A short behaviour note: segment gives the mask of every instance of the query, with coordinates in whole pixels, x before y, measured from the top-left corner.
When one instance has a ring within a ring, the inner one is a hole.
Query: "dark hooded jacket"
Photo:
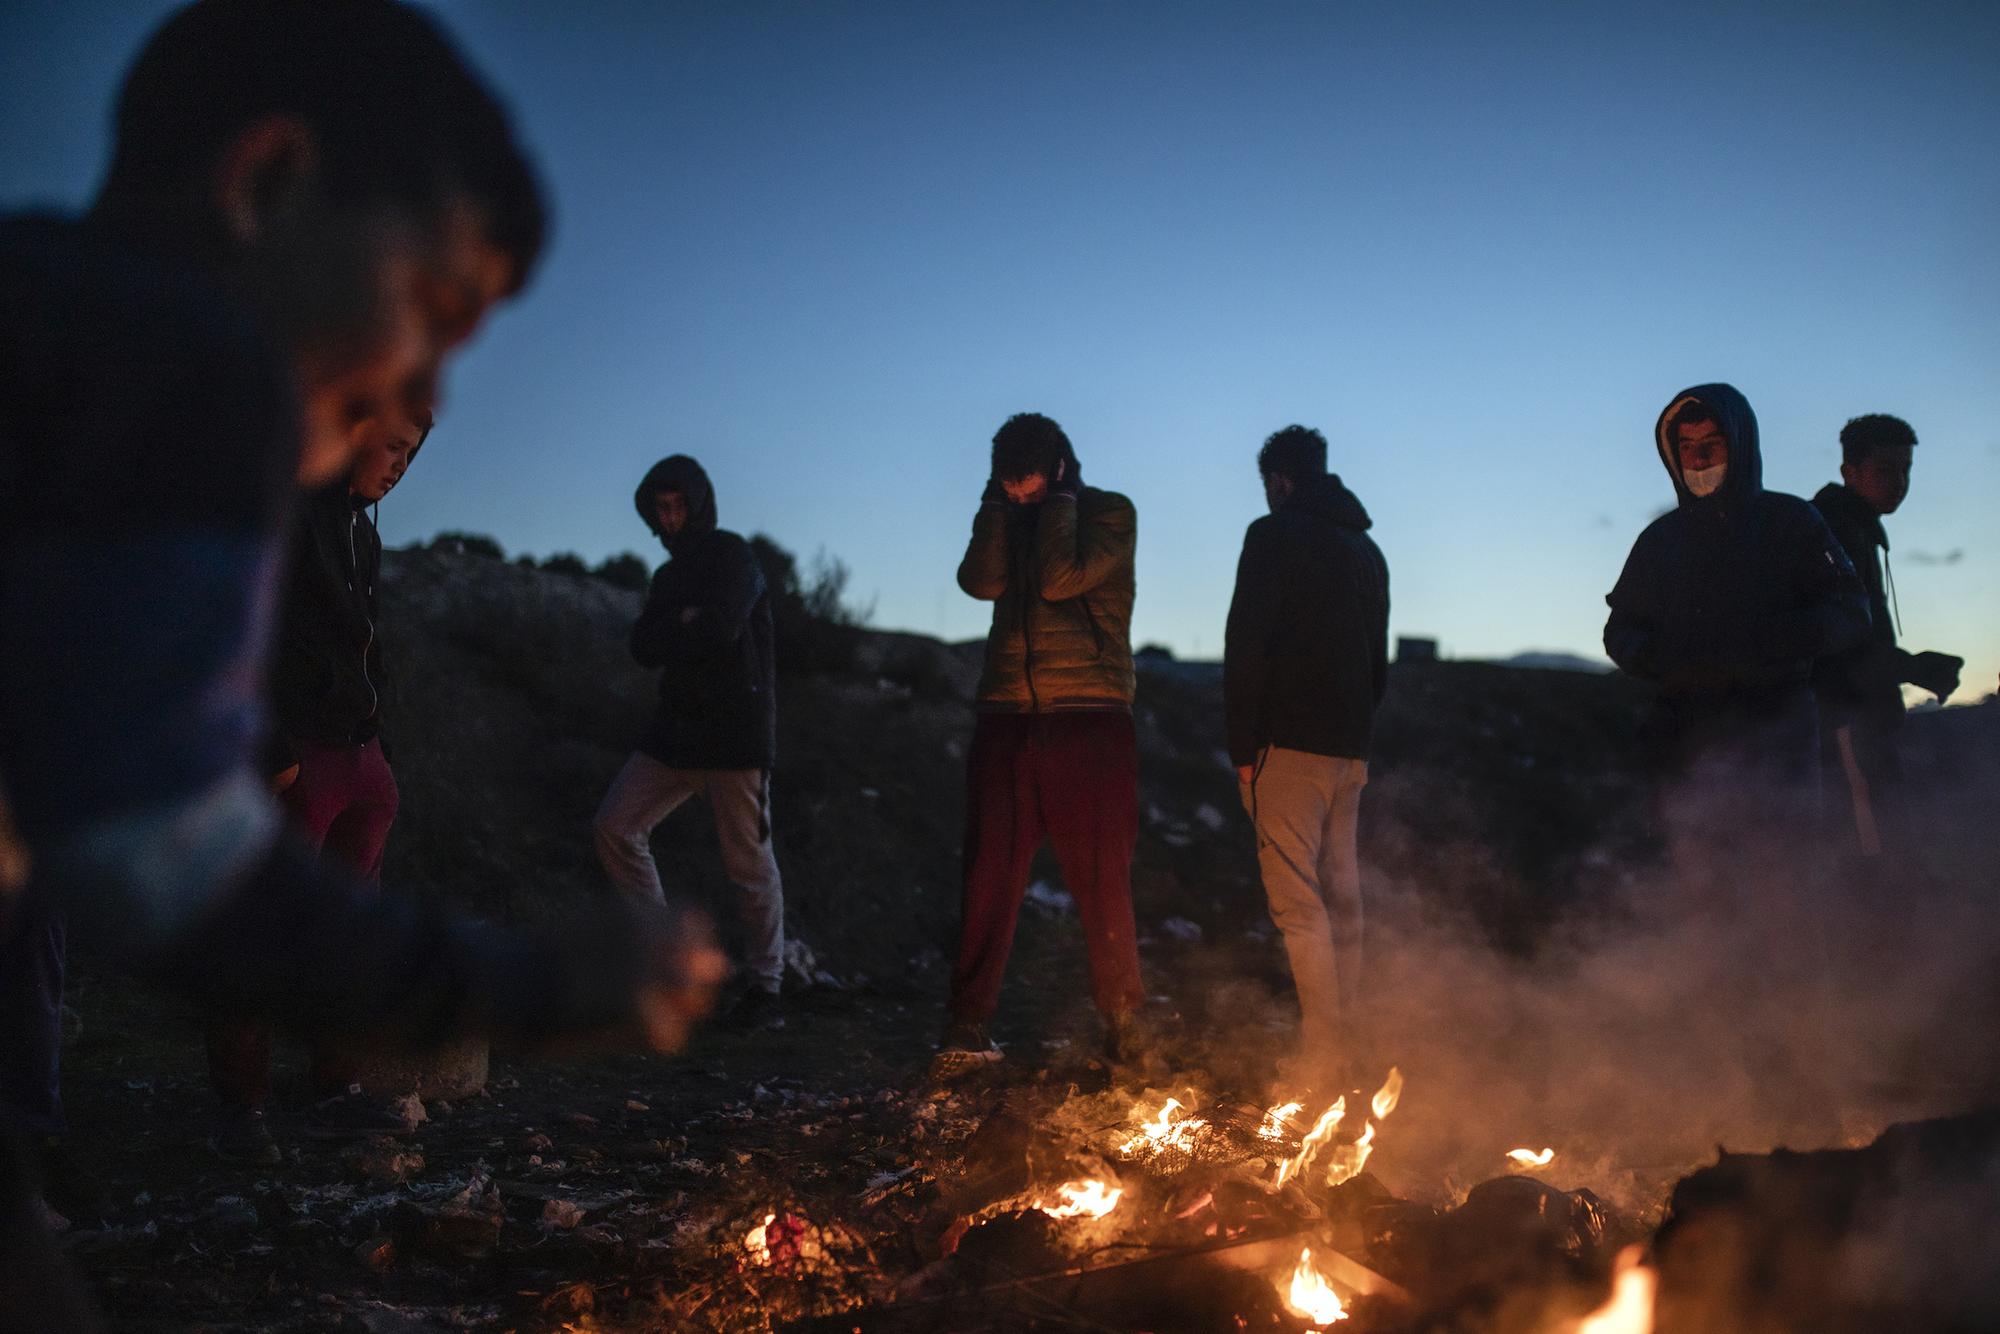
[[[1757,419],[1741,393],[1727,384],[1709,384],[1677,393],[1656,422],[1655,443],[1679,503],[1641,532],[1610,595],[1603,644],[1618,667],[1659,687],[1651,731],[1665,761],[1684,760],[1703,735],[1721,741],[1748,739],[1733,733],[1774,724],[1780,729],[1757,744],[1784,750],[1769,757],[1787,768],[1810,761],[1818,751],[1810,680],[1815,659],[1855,644],[1870,626],[1867,601],[1853,567],[1818,512],[1801,498],[1763,489]],[[1683,480],[1668,422],[1687,399],[1699,400],[1714,413],[1728,442],[1727,470],[1716,493],[1697,498]]]
[[[670,560],[655,573],[643,610],[631,633],[631,652],[640,665],[660,669],[658,710],[638,749],[670,767],[694,769],[768,769],[775,758],[775,666],[771,598],[760,566],[749,544],[739,534],[717,528],[717,508],[712,484],[696,460],[676,454],[652,466],[634,495],[640,517],[668,549]],[[682,532],[669,536],[659,532],[653,501],[661,491],[676,491],[685,498],[690,516]]]
[[[299,744],[360,745],[379,735],[386,682],[376,624],[376,590],[381,564],[381,542],[376,529],[343,480],[304,496],[296,509],[280,623],[269,673],[275,737],[265,766],[275,773],[297,762]]]
[[[1820,660],[1813,677],[1828,725],[1852,724],[1882,734],[1892,733],[1903,725],[1905,712],[1900,684],[1911,679],[1913,655],[1900,648],[1885,586],[1883,557],[1890,545],[1879,515],[1862,498],[1841,483],[1829,483],[1816,494],[1813,501],[1854,566],[1867,595],[1872,618],[1868,635],[1846,651]]]
[[[1372,523],[1360,501],[1331,473],[1300,487],[1276,512],[1253,521],[1246,532],[1226,629],[1224,681],[1229,753],[1235,765],[1251,764],[1267,744],[1321,755],[1368,759],[1374,712],[1386,688],[1389,573],[1384,557],[1367,533]]]

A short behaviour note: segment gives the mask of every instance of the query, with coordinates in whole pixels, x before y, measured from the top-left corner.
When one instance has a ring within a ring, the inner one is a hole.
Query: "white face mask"
[[[1718,490],[1724,479],[1727,467],[1726,462],[1706,469],[1684,471],[1682,475],[1682,479],[1691,493],[1698,497],[1706,497]]]

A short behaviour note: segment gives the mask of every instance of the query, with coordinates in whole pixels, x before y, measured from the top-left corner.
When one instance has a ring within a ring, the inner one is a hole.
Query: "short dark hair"
[[[1863,415],[1849,420],[1839,433],[1843,462],[1852,465],[1860,465],[1875,451],[1882,448],[1913,447],[1918,443],[1914,430],[1906,421],[1893,415],[1876,413]]]
[[[1267,436],[1257,455],[1260,474],[1281,476],[1297,485],[1327,473],[1327,441],[1319,431],[1293,423]]]
[[[397,0],[197,0],[174,13],[152,34],[127,73],[116,101],[114,153],[106,186],[144,194],[180,195],[209,174],[237,135],[263,117],[298,117],[315,135],[327,194],[339,208],[387,206],[423,223],[439,218],[456,198],[479,208],[487,237],[514,261],[514,287],[523,286],[545,243],[548,221],[544,191],[502,105],[429,16]]]
[[[1678,445],[1677,431],[1682,427],[1710,423],[1721,429],[1722,423],[1715,410],[1699,399],[1689,399],[1676,409],[1666,424],[1666,440],[1669,445]]]
[[[1039,413],[1022,413],[1009,417],[992,438],[992,475],[1003,482],[1016,482],[1035,475],[1053,478],[1058,461],[1074,461],[1074,451],[1067,436],[1055,421]]]

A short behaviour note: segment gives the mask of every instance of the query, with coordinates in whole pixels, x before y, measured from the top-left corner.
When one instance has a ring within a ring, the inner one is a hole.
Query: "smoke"
[[[1383,1137],[1374,1170],[1399,1194],[1448,1202],[1479,1181],[1507,1173],[1507,1149],[1554,1147],[1555,1161],[1537,1176],[1563,1188],[1586,1186],[1633,1213],[1655,1210],[1674,1180],[1716,1153],[1863,1144],[1892,1121],[1959,1111],[1996,1083],[2000,1012],[1989,995],[2000,954],[2000,927],[1990,910],[2000,865],[1991,831],[1964,794],[1997,790],[1991,774],[1947,797],[1909,803],[1887,865],[1863,868],[1837,854],[1838,836],[1806,829],[1788,838],[1777,821],[1730,825],[1696,795],[1683,801],[1667,857],[1645,864],[1621,849],[1616,888],[1554,926],[1529,955],[1502,954],[1465,913],[1439,913],[1439,885],[1377,876],[1369,883],[1368,1028],[1378,1061],[1394,1060],[1409,1078],[1402,1109]],[[1429,873],[1490,878],[1491,860],[1467,849],[1461,865]]]

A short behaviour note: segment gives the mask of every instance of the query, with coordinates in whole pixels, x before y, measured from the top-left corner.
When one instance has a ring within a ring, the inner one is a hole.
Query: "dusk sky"
[[[691,452],[715,477],[724,525],[844,560],[877,625],[963,638],[984,633],[988,612],[953,583],[998,423],[1020,409],[1053,415],[1074,439],[1087,481],[1131,495],[1141,520],[1134,640],[1217,657],[1241,534],[1264,506],[1253,457],[1264,434],[1294,420],[1325,430],[1338,471],[1370,509],[1393,575],[1392,634],[1436,636],[1451,657],[1550,649],[1599,656],[1604,598],[1634,537],[1673,495],[1650,441],[1656,412],[1682,386],[1721,378],[1744,390],[1763,423],[1766,484],[1808,496],[1836,473],[1841,422],[1870,410],[1907,416],[1920,436],[1911,500],[1889,523],[1905,644],[1966,655],[1966,700],[1994,689],[2000,646],[2000,5],[1717,5],[618,4],[463,3],[441,5],[443,20],[512,103],[556,197],[556,242],[531,291],[499,314],[455,367],[441,425],[381,520],[392,546],[453,528],[493,534],[511,552],[661,555],[631,510],[631,487],[657,456]],[[167,4],[10,0],[0,22],[0,205],[81,206],[102,174],[115,81]]]

